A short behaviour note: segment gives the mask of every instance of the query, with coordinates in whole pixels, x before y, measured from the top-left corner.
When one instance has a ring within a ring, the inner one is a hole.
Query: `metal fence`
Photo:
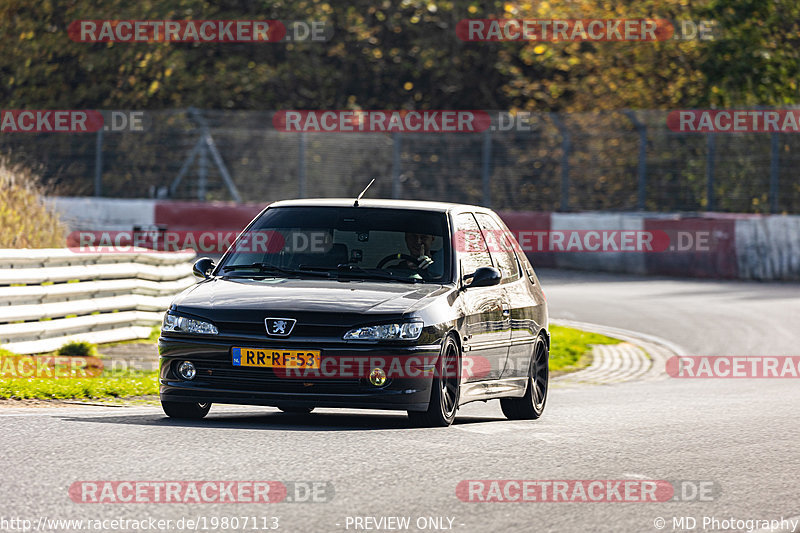
[[[531,114],[527,129],[496,128],[479,133],[286,133],[273,128],[273,112],[198,110],[145,111],[142,131],[106,131],[78,134],[0,133],[0,149],[10,153],[13,159],[38,167],[52,194],[246,201],[262,202],[299,197],[355,196],[373,178],[379,178],[370,193],[374,196],[476,203],[502,209],[557,211],[606,210],[773,212],[800,213],[800,135],[775,133],[695,134],[673,132],[666,127],[667,111],[627,111],[581,114]]]

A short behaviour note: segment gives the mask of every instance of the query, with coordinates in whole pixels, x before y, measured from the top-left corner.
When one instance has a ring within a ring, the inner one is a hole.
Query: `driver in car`
[[[442,250],[430,251],[435,237],[429,234],[407,232],[405,235],[405,241],[409,251],[410,255],[414,257],[416,262],[407,261],[409,267],[427,274],[431,278],[437,278],[442,276],[443,272],[443,267]]]

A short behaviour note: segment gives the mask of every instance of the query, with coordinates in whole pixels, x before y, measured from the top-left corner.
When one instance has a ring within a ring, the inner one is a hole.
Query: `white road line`
[[[620,339],[627,342],[615,345],[598,345],[593,347],[594,362],[586,369],[573,373],[553,378],[553,385],[602,384],[619,383],[636,380],[662,380],[668,377],[665,372],[665,362],[672,355],[686,353],[683,349],[671,342],[654,336],[616,328],[565,320],[553,320],[553,323],[595,332]]]
[[[670,352],[677,355],[689,355],[685,349],[672,341],[653,335],[624,329],[577,321],[571,320],[555,319],[551,319],[551,323],[599,333],[609,336],[626,340],[635,344],[639,344],[639,341],[645,341],[665,347]]]
[[[0,418],[7,417],[33,417],[37,416],[46,417],[71,416],[79,415],[108,416],[114,416],[150,413],[152,414],[163,413],[160,408],[156,407],[147,408],[143,407],[87,408],[31,407],[31,408],[8,408],[9,411],[14,410],[11,412],[3,412],[6,410],[0,407]]]
[[[616,345],[598,345],[593,347],[593,364],[587,369],[563,376],[556,377],[553,381],[557,383],[617,383],[639,379],[646,375],[652,363],[643,350],[637,346],[626,343]]]

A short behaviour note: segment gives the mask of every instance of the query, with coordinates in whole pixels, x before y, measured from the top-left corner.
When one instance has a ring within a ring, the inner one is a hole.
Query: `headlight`
[[[419,338],[423,327],[422,322],[407,322],[405,323],[400,323],[369,326],[352,329],[345,334],[343,338],[346,340],[415,340]]]
[[[214,335],[218,334],[218,329],[213,324],[203,321],[188,318],[167,313],[165,315],[162,327],[162,331],[171,332],[176,332],[200,334],[209,334]]]

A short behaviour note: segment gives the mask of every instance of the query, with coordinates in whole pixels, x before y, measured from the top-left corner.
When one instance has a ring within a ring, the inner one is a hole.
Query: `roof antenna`
[[[358,207],[359,205],[359,201],[369,188],[375,181],[374,177],[370,182],[358,196],[355,200],[353,205],[354,207]]]

